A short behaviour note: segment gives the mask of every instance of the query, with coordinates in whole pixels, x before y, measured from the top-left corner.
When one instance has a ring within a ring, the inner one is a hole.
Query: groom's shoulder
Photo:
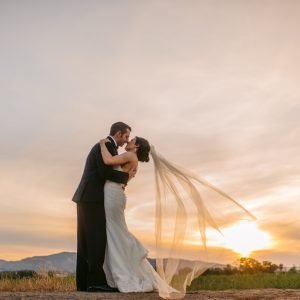
[[[97,148],[101,149],[100,148],[100,143],[98,141],[92,148],[92,149]]]
[[[101,151],[100,150],[100,146],[99,142],[97,143],[93,146],[92,147],[90,150],[90,153],[93,153]]]
[[[90,154],[93,154],[97,153],[97,154],[101,153],[101,151],[100,142],[96,143],[92,148],[91,147]],[[107,143],[106,145],[109,151],[112,147],[113,147],[111,143]]]

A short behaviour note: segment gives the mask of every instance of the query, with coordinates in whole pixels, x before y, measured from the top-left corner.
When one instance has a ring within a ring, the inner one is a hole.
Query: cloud
[[[24,245],[38,247],[39,238],[44,243],[42,232],[48,229],[54,246],[69,247],[76,230],[75,204],[70,201],[81,177],[86,157],[91,147],[101,138],[107,135],[110,125],[121,119],[133,126],[133,135],[145,136],[162,155],[171,161],[190,170],[221,188],[248,208],[257,216],[259,226],[272,234],[279,244],[297,239],[300,159],[299,154],[299,64],[298,19],[296,5],[274,0],[271,12],[268,5],[258,2],[240,5],[233,1],[208,1],[184,3],[166,2],[132,4],[128,2],[117,4],[92,1],[88,3],[74,2],[71,9],[65,0],[55,4],[29,1],[25,3],[1,3],[0,34],[2,40],[0,81],[1,85],[0,137],[1,143],[0,199],[1,206],[0,221],[3,226],[1,245],[10,241],[12,247],[22,241]],[[137,177],[128,185],[127,216],[129,226],[146,241],[153,231],[154,195],[153,168],[151,164],[141,166]],[[41,230],[36,233],[29,220],[37,220]],[[67,238],[67,244],[62,242],[59,225]],[[22,221],[28,229],[22,238]],[[290,252],[287,248],[285,253],[287,260]],[[9,215],[14,224],[4,217]],[[300,260],[294,255],[295,263]]]

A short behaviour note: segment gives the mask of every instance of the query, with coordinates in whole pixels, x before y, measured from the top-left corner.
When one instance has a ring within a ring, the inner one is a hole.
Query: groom
[[[106,244],[106,223],[104,205],[104,184],[107,179],[116,182],[126,184],[129,178],[133,177],[134,173],[127,173],[115,170],[110,166],[105,165],[102,157],[99,142],[91,150],[87,157],[85,168],[79,185],[72,199],[77,205],[77,255],[76,278],[77,291],[102,292],[109,292],[114,290],[107,285],[105,274],[103,268]],[[112,155],[118,155],[117,148],[128,142],[131,129],[131,127],[122,122],[117,122],[112,125],[108,138],[111,142],[106,143],[107,148]]]

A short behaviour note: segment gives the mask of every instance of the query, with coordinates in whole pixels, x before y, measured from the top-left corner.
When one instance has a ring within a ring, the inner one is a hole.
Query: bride
[[[104,192],[106,220],[107,244],[103,268],[109,285],[124,293],[133,292],[144,292],[157,291],[162,298],[169,299],[178,299],[184,297],[187,285],[213,264],[200,260],[196,261],[186,258],[186,243],[189,214],[187,208],[194,205],[194,213],[198,222],[201,244],[204,249],[206,248],[206,228],[210,226],[219,231],[219,219],[212,214],[205,203],[196,183],[218,195],[220,203],[225,200],[227,209],[229,204],[233,205],[228,213],[228,219],[234,215],[236,219],[236,209],[245,213],[252,218],[254,218],[249,212],[229,196],[203,179],[177,167],[156,153],[155,148],[150,146],[148,141],[140,137],[134,137],[125,147],[126,152],[120,155],[112,156],[105,145],[110,140],[104,139],[100,141],[101,152],[105,163],[125,172],[132,171],[137,171],[139,162],[148,162],[151,153],[155,169],[156,193],[156,222],[155,227],[156,249],[156,271],[147,259],[148,250],[128,231],[124,212],[126,204],[125,186],[111,181],[105,181]],[[172,219],[172,214],[168,212],[168,217],[166,217],[165,207],[162,203],[163,198],[168,201],[168,211],[173,207],[174,212],[172,234],[167,239],[162,229],[164,220],[168,219],[168,224]],[[167,198],[167,191],[171,192],[172,198]],[[180,190],[178,186],[182,187],[184,192]]]

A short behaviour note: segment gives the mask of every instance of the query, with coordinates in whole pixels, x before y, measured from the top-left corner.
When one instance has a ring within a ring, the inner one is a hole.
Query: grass
[[[257,273],[253,274],[244,274],[222,275],[211,275],[201,276],[197,278],[193,281],[191,285],[188,289],[189,291],[202,290],[215,290],[238,289],[254,289],[267,288],[290,289],[300,289],[300,273]]]
[[[62,277],[62,278],[57,277],[37,276],[39,277],[16,279],[0,279],[0,292],[8,291],[13,292],[38,291],[69,292],[76,290],[75,277],[73,276]]]
[[[244,274],[222,275],[209,275],[201,276],[194,280],[188,290],[189,291],[202,290],[215,290],[238,289],[254,289],[267,288],[290,289],[300,289],[300,273],[279,273],[275,274],[263,273],[257,273],[255,274]],[[55,277],[39,276],[35,278],[9,279],[0,279],[0,292],[16,292],[35,291],[44,292],[48,291],[59,292],[71,292],[76,290],[75,283],[75,277],[73,276],[61,277],[63,278]]]

